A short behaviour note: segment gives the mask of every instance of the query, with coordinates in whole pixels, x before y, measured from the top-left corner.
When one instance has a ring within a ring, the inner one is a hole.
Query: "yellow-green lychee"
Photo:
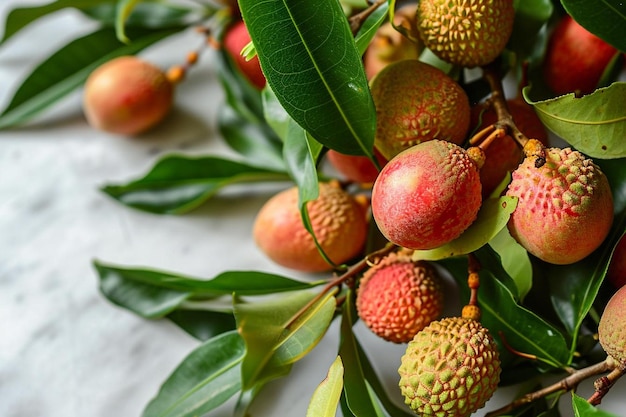
[[[600,319],[598,329],[598,335],[600,344],[606,353],[622,365],[626,365],[626,287],[621,287],[610,299],[605,308]]]
[[[512,32],[515,13],[512,0],[420,0],[417,14],[417,23],[421,39],[432,52],[445,61],[459,66],[470,67],[483,66],[493,61],[503,50]]]
[[[375,141],[375,146],[386,159],[390,159],[402,151],[414,145],[434,139],[444,140],[458,144],[462,144],[469,129],[470,117],[470,108],[468,96],[455,80],[442,71],[428,64],[412,59],[407,59],[388,64],[370,83],[372,97],[376,108],[377,122]]]
[[[407,405],[421,417],[466,417],[485,405],[497,388],[500,378],[501,368],[498,351],[494,341],[488,330],[476,320],[458,317],[452,317],[433,322],[417,334],[407,346],[406,353],[402,356],[399,370],[400,378],[399,385]]]
[[[506,194],[518,198],[518,203],[508,222],[508,227],[512,235],[527,251],[546,262],[554,264],[568,264],[581,260],[599,247],[607,236],[613,220],[613,201],[611,189],[606,176],[592,160],[581,153],[570,148],[545,148],[545,164],[538,160],[539,156],[526,157],[522,163],[514,172]]]
[[[366,271],[361,279],[357,294],[357,311],[360,318],[371,331],[385,340],[396,343],[406,343],[413,339],[416,333],[440,316],[443,305],[443,287],[441,278],[434,267],[426,261],[413,261],[409,252],[401,252],[390,254]]]

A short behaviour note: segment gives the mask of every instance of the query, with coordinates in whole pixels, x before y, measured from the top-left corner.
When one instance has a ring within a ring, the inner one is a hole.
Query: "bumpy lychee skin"
[[[507,192],[508,196],[518,197],[517,207],[511,216],[508,225],[511,234],[528,252],[549,263],[558,264],[568,264],[581,260],[597,248],[607,236],[613,219],[613,202],[611,190],[606,176],[594,162],[577,151],[570,149],[547,148],[545,162],[542,166],[534,156],[525,158],[524,162],[514,171]]]
[[[606,353],[621,364],[626,365],[626,287],[621,287],[611,298],[607,304],[601,317],[598,328],[599,342]]]
[[[399,369],[400,378],[399,385],[406,404],[421,417],[466,417],[485,405],[498,387],[501,369],[498,350],[493,339],[488,330],[475,320],[456,317],[433,322],[423,330],[408,344]]]
[[[428,64],[415,60],[401,60],[388,65],[370,82],[373,100],[376,107],[377,123],[375,145],[386,159],[390,159],[403,150],[425,141],[436,139],[446,140],[458,144],[462,144],[469,128],[470,116],[469,99],[461,87],[450,77],[442,71]]]
[[[371,202],[373,216],[382,234],[390,241],[402,247],[413,249],[431,249],[449,242],[457,237],[475,220],[482,202],[479,171],[474,161],[464,149],[452,143],[439,140],[431,140],[407,149],[388,162],[381,171],[373,186]]]
[[[332,268],[320,255],[313,239],[303,224],[298,206],[298,188],[292,187],[277,194],[267,201],[257,215],[253,229],[253,237],[259,248],[271,259],[278,264],[292,269],[310,272],[328,271]],[[337,264],[343,263],[358,255],[364,246],[367,234],[367,221],[364,208],[349,194],[337,186],[327,183],[319,183],[319,198],[308,203],[307,207],[312,227],[318,241],[331,260]]]
[[[412,261],[410,253],[392,253],[371,268],[366,271],[361,279],[357,295],[357,312],[367,327],[374,333],[385,340],[396,343],[407,343],[421,330],[440,316],[443,306],[443,288],[441,279],[434,267],[425,261]]]
[[[417,14],[418,28],[420,35],[426,46],[442,59],[453,64],[468,67],[473,67],[485,65],[493,61],[503,50],[512,32],[515,11],[511,0],[420,0]]]
[[[134,135],[144,132],[162,120],[169,112],[173,101],[174,87],[162,70],[151,63],[134,56],[124,56],[112,59],[99,67],[91,73],[85,83],[83,101],[83,107],[88,123],[95,128],[112,133],[126,135]]]

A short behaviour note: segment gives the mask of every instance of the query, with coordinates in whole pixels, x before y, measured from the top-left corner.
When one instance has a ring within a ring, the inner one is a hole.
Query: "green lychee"
[[[396,343],[406,343],[413,339],[416,333],[440,316],[443,306],[443,287],[441,278],[434,267],[425,261],[412,261],[411,253],[405,252],[400,253],[391,253],[365,272],[361,279],[357,295],[357,310],[360,318],[372,332],[384,339]]]
[[[595,250],[606,238],[613,220],[613,203],[612,194],[607,178],[597,165],[581,153],[571,149],[546,148],[545,163],[541,164],[536,156],[526,157],[522,164],[514,171],[507,192],[507,196],[513,196],[519,199],[515,210],[512,214],[508,224],[511,235],[530,253],[547,262],[555,264],[568,264],[581,260]]]
[[[512,32],[515,13],[512,0],[420,0],[417,15],[418,28],[421,38],[427,47],[443,60],[459,66],[472,67],[485,65],[493,61],[503,50]]]
[[[621,287],[611,298],[607,304],[601,317],[598,328],[598,335],[600,344],[607,354],[620,363],[626,365],[626,287]]]
[[[408,345],[405,353],[402,357],[399,369],[400,378],[399,385],[407,405],[421,417],[466,417],[485,405],[497,388],[501,371],[499,355],[496,345],[488,330],[475,320],[457,317],[435,321],[418,333]]]

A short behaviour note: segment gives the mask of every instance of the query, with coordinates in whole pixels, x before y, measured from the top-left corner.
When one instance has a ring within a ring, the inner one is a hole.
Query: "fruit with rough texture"
[[[297,187],[292,187],[277,194],[267,201],[258,213],[254,223],[253,236],[258,247],[271,259],[278,264],[293,269],[311,272],[320,272],[332,269],[332,265],[328,264],[320,254],[311,235],[304,227],[299,208]],[[319,183],[319,198],[307,203],[309,218],[317,240],[328,256],[336,264],[341,264],[351,259],[360,253],[365,243],[368,228],[365,210],[352,196],[338,186],[330,183]]]
[[[390,63],[406,59],[418,59],[423,49],[423,46],[418,36],[415,18],[417,4],[410,4],[402,7],[395,11],[394,20],[394,25],[401,28],[406,33],[402,33],[389,22],[383,23],[377,31],[365,52],[363,58],[365,72],[368,79],[371,79]]]
[[[327,152],[326,156],[331,165],[348,180],[360,183],[373,183],[378,175],[379,170],[369,158],[364,156],[350,155],[344,154],[331,149]],[[378,162],[381,167],[385,165],[386,161],[378,151],[374,149],[374,154]]]
[[[507,135],[491,143],[485,150],[485,162],[480,170],[480,174],[483,190],[483,198],[488,197],[504,179],[508,173],[516,169],[522,160],[523,154],[521,147],[512,137]],[[548,134],[545,127],[537,115],[533,107],[521,99],[516,98],[507,100],[507,107],[518,129],[529,138],[537,139],[546,146],[548,141]],[[471,112],[471,125],[477,132],[497,121],[497,114],[491,106],[487,107],[486,103],[481,103],[472,107]]]
[[[470,118],[469,98],[459,84],[442,71],[428,64],[415,60],[401,60],[388,65],[371,81],[371,90],[376,109],[377,123],[375,141],[375,146],[387,160],[413,145],[434,139],[440,139],[462,145],[469,128]]]
[[[501,367],[497,347],[489,331],[477,321],[467,318],[453,317],[435,321],[418,333],[408,345],[405,353],[402,357],[399,369],[400,378],[399,385],[407,405],[421,417],[466,417],[485,405],[497,388],[500,379]]]
[[[169,112],[173,103],[174,87],[162,70],[151,63],[134,56],[122,56],[111,60],[96,68],[89,76],[84,86],[83,107],[84,113],[89,124],[93,127],[111,133],[126,135],[135,135],[143,132],[159,123]]]
[[[501,54],[512,32],[515,13],[512,0],[420,0],[417,14],[417,23],[420,36],[426,46],[436,55],[445,61],[459,66],[470,67],[482,66],[491,62]]]
[[[434,267],[425,261],[412,261],[410,253],[391,253],[365,272],[360,282],[357,294],[357,311],[360,318],[371,331],[385,340],[396,343],[407,343],[422,329],[440,316],[443,306],[443,287],[441,279]]]
[[[613,295],[607,304],[603,312],[599,322],[598,329],[599,342],[606,353],[621,364],[626,365],[626,287],[623,286]]]
[[[615,247],[609,266],[607,273],[607,278],[612,285],[617,288],[620,288],[626,284],[626,237],[619,238],[620,239]]]
[[[613,220],[613,204],[612,193],[606,176],[594,162],[582,154],[569,148],[545,148],[545,162],[542,166],[538,156],[526,157],[522,164],[514,171],[506,195],[518,198],[518,203],[508,222],[508,227],[511,234],[528,252],[549,263],[556,264],[568,264],[581,260],[595,250],[606,238]]]
[[[618,50],[595,35],[589,32],[570,16],[566,15],[559,22],[550,36],[543,64],[543,73],[545,82],[555,94],[560,95],[574,92],[580,94],[589,94],[595,90],[605,69],[613,57],[617,54]]]
[[[475,220],[482,202],[479,170],[473,158],[461,147],[449,142],[438,140],[431,140],[405,150],[389,161],[381,171],[373,186],[371,200],[372,214],[382,234],[390,241],[402,247],[413,249],[431,249],[449,242],[457,237]]]
[[[248,60],[241,54],[242,49],[252,41],[247,28],[242,20],[238,20],[227,30],[224,36],[223,43],[224,48],[233,59],[236,65],[241,72],[250,82],[254,86],[259,89],[263,89],[266,84],[266,79],[261,69],[258,57],[254,56],[252,59]]]

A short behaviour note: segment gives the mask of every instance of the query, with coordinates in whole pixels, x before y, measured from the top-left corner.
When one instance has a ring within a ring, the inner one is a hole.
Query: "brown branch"
[[[615,366],[613,370],[607,375],[599,378],[594,382],[595,391],[593,395],[588,399],[588,403],[595,406],[600,404],[602,399],[618,379],[626,373],[626,364],[623,363],[619,364],[614,362]],[[607,361],[613,360],[609,358]]]
[[[387,2],[387,0],[377,0],[365,9],[358,13],[357,13],[349,18],[349,22],[352,34],[356,36],[364,21],[375,11],[381,6]]]

